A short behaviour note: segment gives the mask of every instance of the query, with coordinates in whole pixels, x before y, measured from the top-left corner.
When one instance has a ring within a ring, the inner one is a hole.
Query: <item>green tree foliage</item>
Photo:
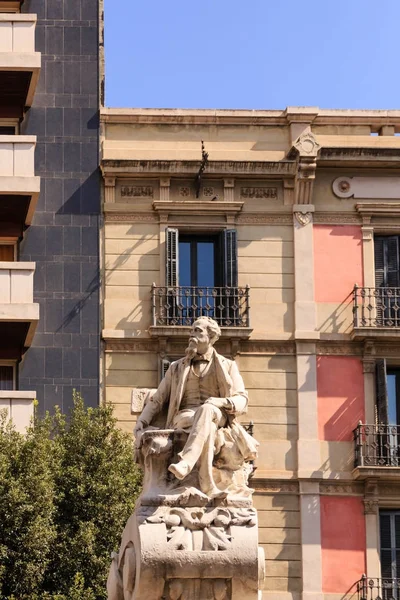
[[[131,437],[118,429],[110,406],[102,406],[95,409],[85,408],[81,397],[75,393],[73,410],[68,419],[58,411],[54,416],[37,417],[25,436],[17,433],[4,414],[0,417],[0,600],[106,600],[106,585],[111,551],[117,549],[123,528],[134,507],[141,483],[140,474],[134,462]]]

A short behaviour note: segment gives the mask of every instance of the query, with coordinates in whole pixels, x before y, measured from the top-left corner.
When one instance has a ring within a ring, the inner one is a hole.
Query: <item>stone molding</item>
[[[199,168],[199,161],[159,160],[122,160],[104,159],[101,164],[103,176],[112,176],[119,175],[124,177],[134,174],[140,174],[149,173],[161,176],[166,175],[196,175]],[[276,179],[277,176],[295,176],[296,172],[296,162],[293,160],[284,160],[280,161],[209,161],[207,165],[207,174],[218,174],[233,177],[237,175],[249,175],[253,177],[272,178]]]
[[[342,199],[347,199],[352,197],[356,198],[387,199],[400,199],[400,177],[350,177],[341,176],[335,179],[332,184],[332,189],[335,195]]]
[[[248,199],[250,198],[254,199],[278,199],[278,187],[272,187],[264,186],[248,187],[240,187],[240,197]]]

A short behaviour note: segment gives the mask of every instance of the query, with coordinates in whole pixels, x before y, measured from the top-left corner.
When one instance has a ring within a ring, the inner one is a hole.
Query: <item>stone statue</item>
[[[213,346],[221,334],[218,324],[208,317],[200,317],[193,325],[185,357],[172,363],[157,390],[134,390],[132,396],[134,412],[141,412],[135,429],[137,461],[144,467],[143,491],[125,528],[119,553],[113,553],[108,583],[108,600],[255,600],[261,597],[259,592],[264,576],[264,554],[258,543],[257,515],[252,503],[252,491],[248,486],[248,479],[253,469],[252,462],[257,456],[258,442],[237,422],[236,417],[247,410],[248,397],[236,363],[218,354]]]
[[[155,416],[159,414],[164,406],[168,406],[166,428],[188,432],[188,438],[182,451],[178,454],[179,462],[169,465],[168,470],[179,480],[184,480],[197,465],[200,490],[211,498],[224,495],[224,480],[220,478],[220,487],[216,484],[213,474],[214,456],[220,456],[218,462],[234,472],[241,465],[256,458],[258,443],[237,423],[235,416],[247,412],[248,396],[241,377],[235,362],[223,357],[216,352],[213,346],[220,336],[220,329],[217,323],[208,317],[201,317],[194,323],[185,357],[171,364],[157,391],[146,405],[138,420],[135,430],[137,444],[140,448],[141,434],[152,423]],[[220,454],[227,441],[231,443],[224,459]],[[217,433],[223,427],[224,432]],[[243,488],[235,491],[244,492]]]

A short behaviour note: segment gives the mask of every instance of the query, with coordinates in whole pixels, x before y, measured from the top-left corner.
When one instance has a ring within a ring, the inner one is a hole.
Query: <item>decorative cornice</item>
[[[133,174],[141,174],[150,173],[156,175],[196,175],[198,171],[199,165],[198,161],[135,160],[120,160],[104,159],[101,164],[101,168],[104,176],[130,176]],[[207,165],[207,175],[214,174],[229,176],[242,175],[260,178],[260,174],[263,178],[282,176],[295,176],[296,172],[296,162],[291,160],[284,160],[280,161],[209,161]]]

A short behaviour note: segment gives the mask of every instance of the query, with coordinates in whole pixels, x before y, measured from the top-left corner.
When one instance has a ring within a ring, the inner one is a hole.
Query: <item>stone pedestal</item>
[[[113,555],[108,582],[108,600],[258,600],[261,596],[260,590],[264,577],[264,552],[258,545],[257,513],[252,504],[251,492],[243,495],[243,487],[238,488],[238,494],[231,493],[223,494],[219,498],[211,499],[196,488],[196,473],[192,473],[189,481],[178,482],[166,469],[184,443],[183,432],[153,429],[144,431],[141,442],[141,454],[145,475],[143,491],[134,513],[129,519],[124,531],[119,552]]]

